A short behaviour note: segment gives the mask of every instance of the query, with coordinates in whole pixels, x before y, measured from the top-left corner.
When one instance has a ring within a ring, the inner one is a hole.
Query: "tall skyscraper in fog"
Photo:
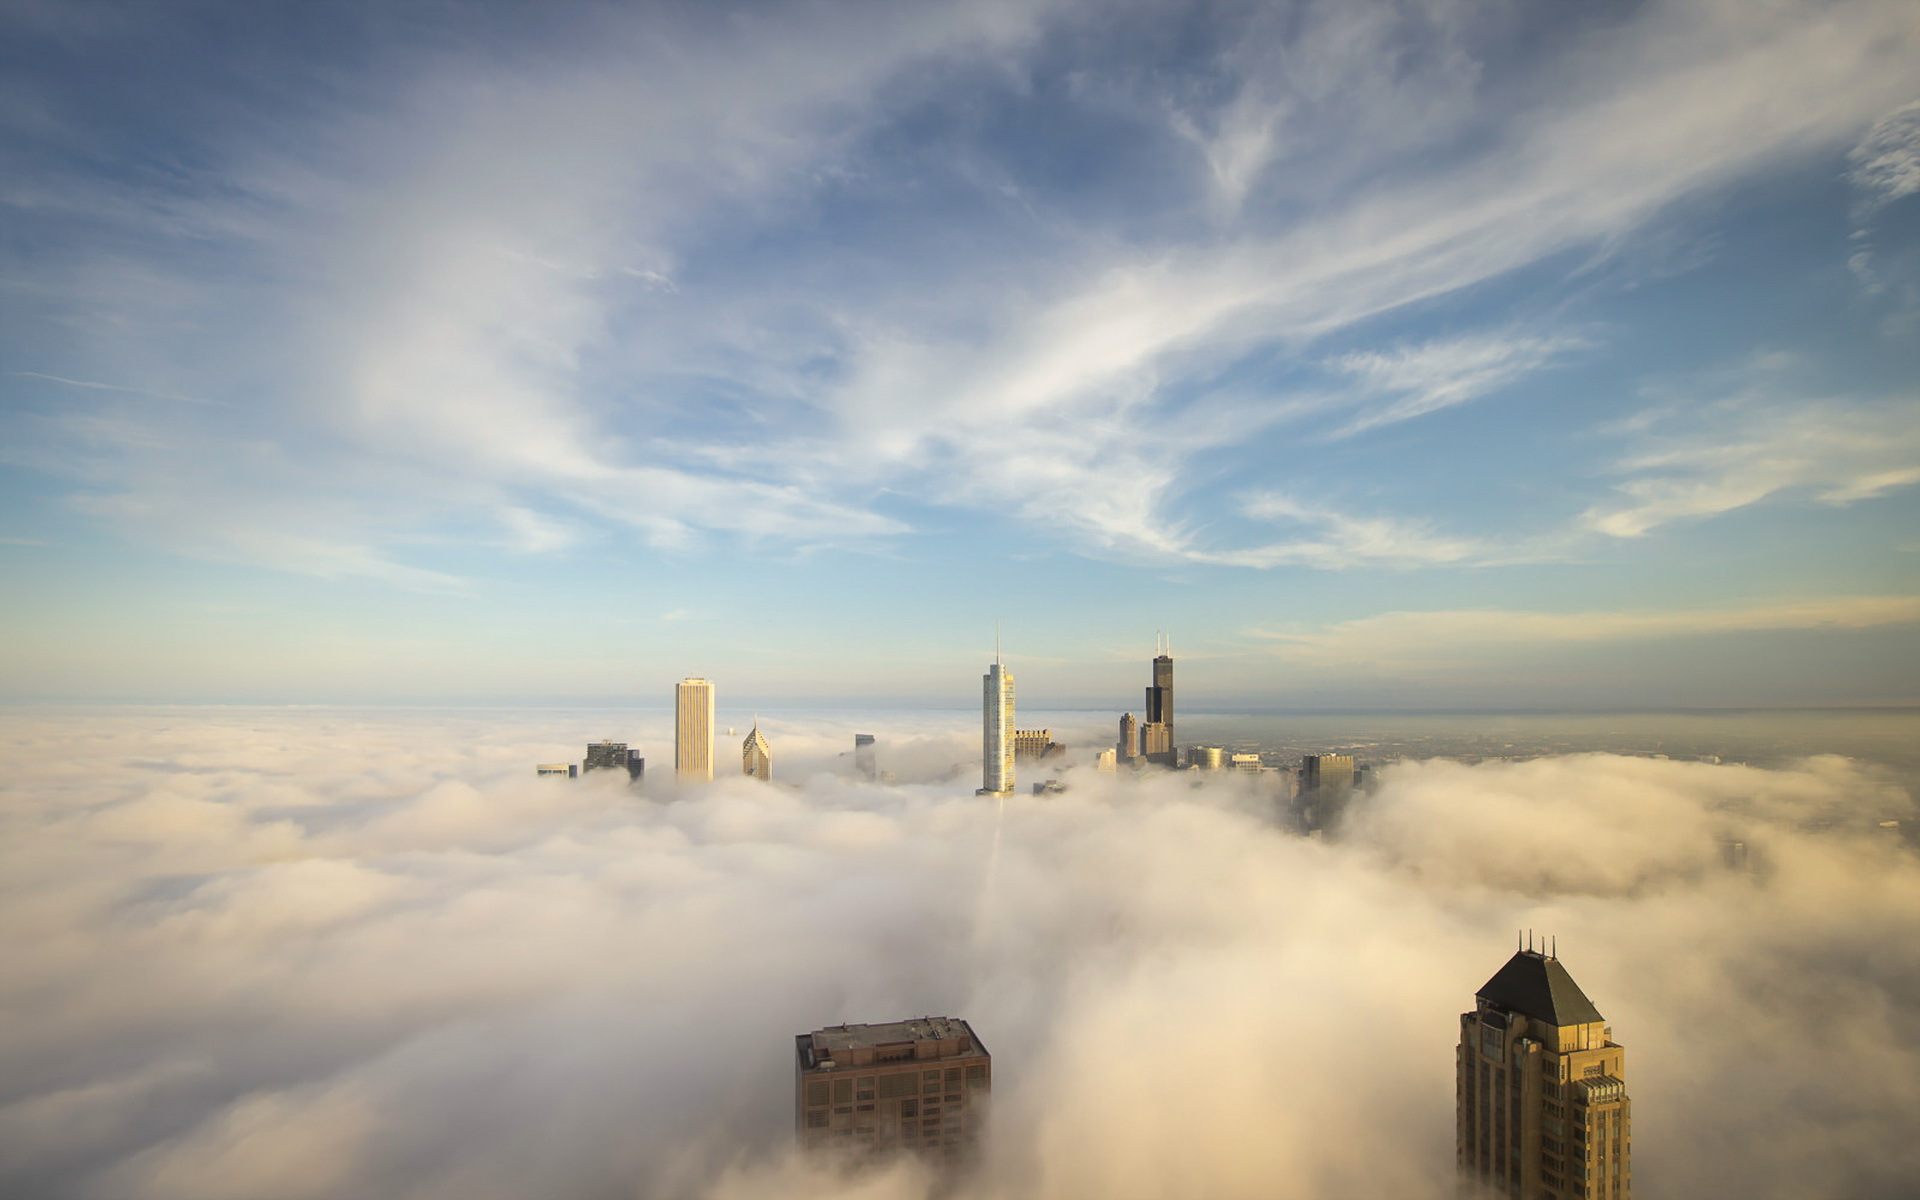
[[[714,684],[703,678],[686,678],[676,686],[676,774],[679,779],[710,781],[713,777]]]
[[[753,726],[743,745],[743,775],[765,781],[771,780],[771,758],[769,744],[757,727],[757,716]]]
[[[872,782],[878,778],[877,758],[875,745],[876,741],[875,736],[870,734],[854,734],[854,766],[856,777]]]
[[[1603,1017],[1554,955],[1528,949],[1519,951],[1476,993],[1476,1010],[1462,1014],[1456,1089],[1457,1162],[1463,1177],[1516,1200],[1630,1200],[1630,1105],[1624,1077],[1624,1048],[1614,1042]]]
[[[1118,760],[1129,763],[1138,758],[1141,752],[1138,722],[1130,711],[1121,717],[1119,723],[1119,738],[1116,749],[1116,756]]]
[[[1149,762],[1168,767],[1177,766],[1177,753],[1174,742],[1173,715],[1173,661],[1170,655],[1170,645],[1163,643],[1152,663],[1152,683],[1146,690],[1145,723],[1141,730],[1143,755]]]
[[[940,1165],[961,1162],[977,1142],[984,1123],[991,1084],[991,1060],[966,1021],[947,1017],[928,1017],[889,1023],[833,1026],[796,1036],[796,1132],[804,1150],[834,1152],[856,1159],[874,1158],[911,1150]]]
[[[996,647],[996,660],[983,679],[983,783],[979,790],[981,795],[1010,795],[1015,787],[1014,725],[1015,713],[1014,679],[1001,662]]]

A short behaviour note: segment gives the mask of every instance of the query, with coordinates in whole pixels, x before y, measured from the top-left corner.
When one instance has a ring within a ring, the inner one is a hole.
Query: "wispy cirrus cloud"
[[[1324,367],[1355,380],[1362,389],[1361,411],[1331,436],[1348,437],[1480,398],[1554,364],[1573,352],[1590,347],[1588,339],[1572,333],[1534,336],[1498,332],[1374,351],[1351,352],[1323,361]]]
[[[1713,517],[1786,495],[1804,494],[1820,505],[1844,506],[1920,483],[1920,400],[1905,398],[1874,404],[1838,400],[1792,404],[1738,400],[1648,418],[1638,449],[1614,466],[1625,479],[1616,486],[1617,499],[1591,506],[1580,518],[1585,528],[1616,538],[1635,538],[1675,522]]]

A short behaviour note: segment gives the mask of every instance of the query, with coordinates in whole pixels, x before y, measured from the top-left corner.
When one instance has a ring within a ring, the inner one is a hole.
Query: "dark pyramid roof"
[[[1601,1022],[1604,1018],[1557,959],[1531,950],[1516,953],[1477,993],[1478,998],[1500,1009],[1521,1014],[1557,1026]]]

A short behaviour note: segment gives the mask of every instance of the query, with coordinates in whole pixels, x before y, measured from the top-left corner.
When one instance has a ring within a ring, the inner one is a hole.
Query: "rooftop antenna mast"
[[[995,659],[996,665],[1001,665],[1001,645],[1000,622],[996,619],[995,626]]]

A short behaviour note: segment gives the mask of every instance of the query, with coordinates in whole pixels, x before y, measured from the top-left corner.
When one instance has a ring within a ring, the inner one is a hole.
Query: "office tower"
[[[1139,757],[1141,750],[1138,722],[1131,712],[1127,712],[1121,717],[1119,723],[1119,740],[1117,746],[1117,759],[1129,762]]]
[[[757,727],[757,716],[751,731],[743,744],[743,775],[765,781],[771,780],[771,760],[769,744]]]
[[[1352,755],[1303,755],[1295,807],[1298,826],[1304,832],[1327,832],[1335,830],[1343,818],[1354,787],[1357,766]]]
[[[1553,954],[1521,949],[1476,994],[1476,1010],[1461,1015],[1461,1039],[1457,1050],[1456,1159],[1463,1177],[1517,1200],[1630,1200],[1630,1105],[1624,1078],[1624,1048],[1614,1042],[1605,1020]]]
[[[1095,764],[1096,770],[1106,773],[1115,773],[1117,769],[1117,757],[1116,750],[1110,747],[1101,750],[1096,757]]]
[[[1014,734],[1014,752],[1016,760],[1037,761],[1064,749],[1052,740],[1048,728],[1039,730],[1016,730]]]
[[[1191,767],[1201,770],[1216,771],[1222,770],[1224,766],[1224,748],[1215,746],[1194,746],[1189,749],[1188,761]]]
[[[645,759],[639,752],[630,749],[627,754],[626,767],[630,782],[637,783],[642,781],[645,768]]]
[[[689,677],[676,685],[676,776],[683,781],[710,781],[713,777],[713,752],[714,685],[706,679]]]
[[[536,764],[536,775],[540,777],[553,777],[572,778],[577,777],[578,769],[576,765],[568,763]]]
[[[1146,690],[1145,723],[1141,730],[1143,756],[1150,762],[1167,767],[1177,766],[1177,753],[1174,742],[1173,721],[1173,661],[1170,655],[1170,646],[1163,646],[1152,662],[1152,683]]]
[[[1013,678],[995,654],[997,659],[983,679],[983,783],[978,794],[1006,796],[1012,793],[1015,785],[1013,734],[1015,701]]]
[[[630,752],[626,743],[608,740],[588,744],[583,769],[586,773],[598,770],[625,770]]]
[[[1264,768],[1259,755],[1255,753],[1234,753],[1229,758],[1228,763],[1229,769],[1237,772],[1256,775],[1262,773]]]
[[[874,734],[855,734],[854,739],[854,763],[855,773],[858,778],[873,782],[878,777],[877,760]]]
[[[915,1151],[941,1165],[962,1160],[981,1138],[991,1086],[991,1060],[966,1021],[947,1017],[930,1017],[879,1024],[839,1025],[796,1036],[796,1134],[805,1150],[837,1152],[850,1159],[876,1158],[900,1151]]]

